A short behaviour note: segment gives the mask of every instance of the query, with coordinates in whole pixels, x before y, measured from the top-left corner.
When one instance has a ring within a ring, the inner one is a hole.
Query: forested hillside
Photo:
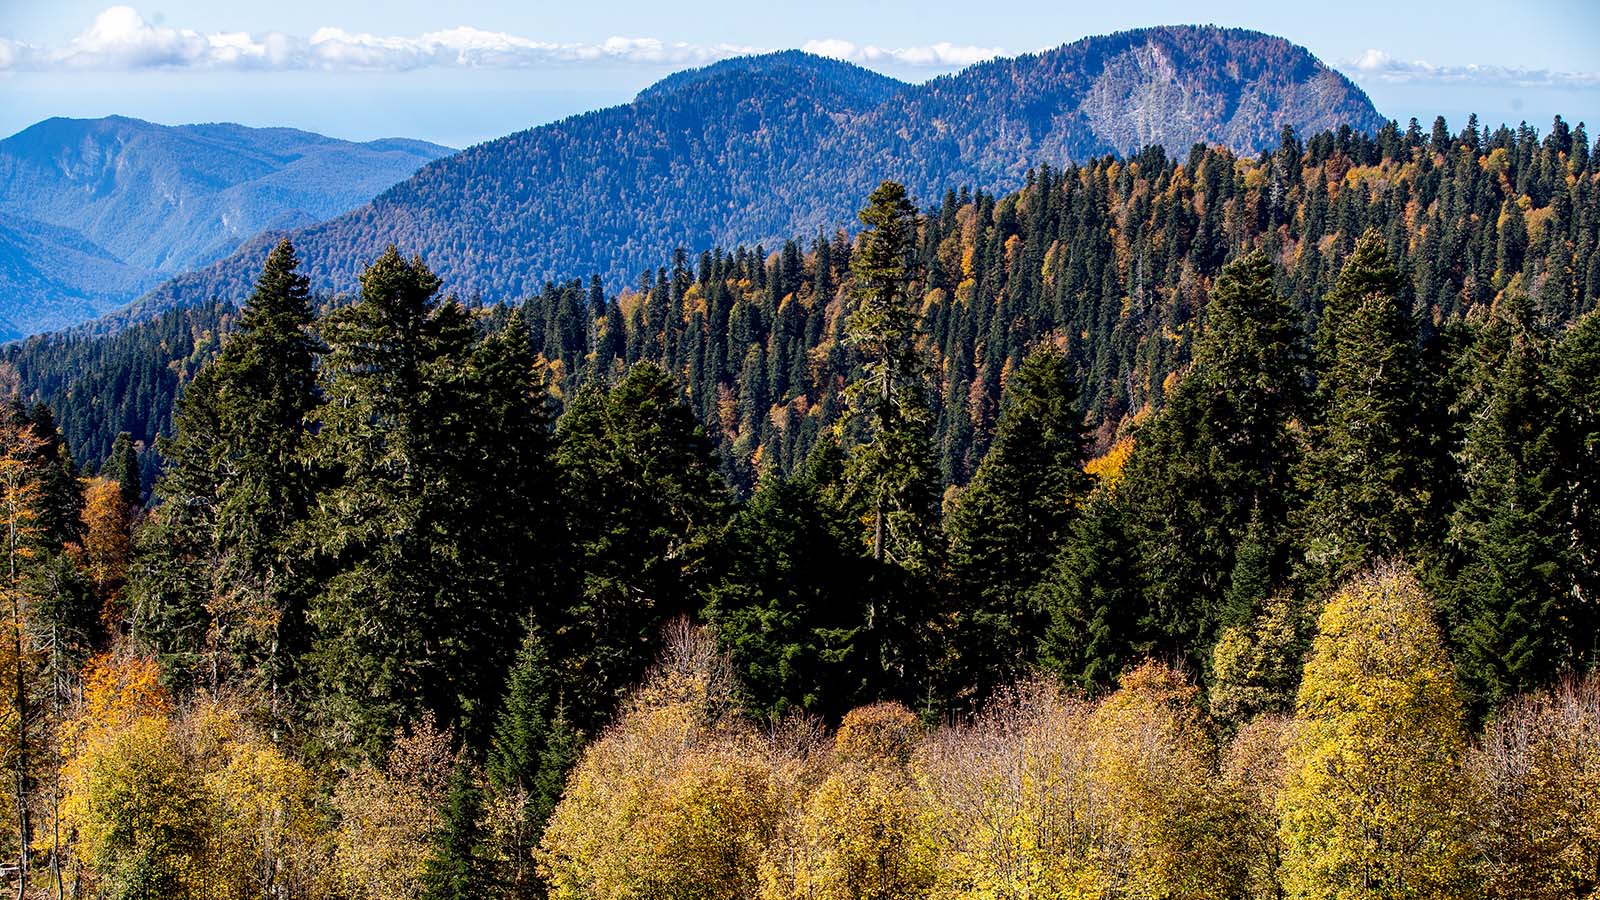
[[[1531,298],[1542,319],[1568,322],[1600,298],[1598,161],[1583,127],[1559,122],[1542,138],[1534,129],[1451,129],[1440,120],[1430,130],[1385,128],[1370,138],[1350,129],[1285,140],[1257,157],[1206,147],[1176,159],[1155,148],[1128,159],[1108,157],[1065,170],[1038,169],[1021,192],[997,198],[967,191],[934,198],[917,239],[924,341],[933,375],[936,449],[944,481],[959,485],[969,478],[992,436],[1005,374],[1046,335],[1060,341],[1083,383],[1082,408],[1100,449],[1110,445],[1130,418],[1165,395],[1170,377],[1188,363],[1214,275],[1226,259],[1259,246],[1275,261],[1273,280],[1309,326],[1361,231],[1378,228],[1402,275],[1400,290],[1429,339],[1450,333],[1448,325],[1512,287]],[[524,316],[559,395],[615,367],[646,359],[661,363],[680,380],[732,483],[748,491],[762,468],[792,469],[839,418],[854,365],[843,340],[843,297],[852,240],[840,233],[797,238],[774,247],[679,253],[617,297],[590,280],[548,284],[528,299]],[[55,408],[76,457],[96,466],[121,430],[149,447],[168,416],[178,378],[209,350],[211,313],[172,314],[101,340],[87,335],[42,336],[0,353],[18,371],[25,394]],[[158,388],[125,395],[150,412],[124,416],[118,394],[67,389],[80,376]]]
[[[595,272],[613,289],[678,246],[697,248],[781,239],[846,224],[856,203],[882,178],[897,178],[921,196],[963,184],[987,191],[1014,191],[1031,165],[1071,163],[1160,143],[1177,155],[1201,141],[1252,154],[1273,145],[1283,125],[1309,134],[1346,124],[1371,134],[1383,121],[1356,86],[1289,42],[1253,31],[1173,26],[1092,38],[1034,55],[988,62],[920,85],[905,85],[845,63],[793,52],[729,61],[668,78],[627,105],[593,112],[479,145],[425,169],[347,217],[292,233],[317,290],[353,290],[360,265],[391,243],[428,258],[450,291],[500,302],[534,293],[548,280]],[[229,260],[166,284],[141,301],[134,316],[187,302],[242,299],[250,284],[243,272],[257,263],[277,237],[268,235]]]
[[[720,453],[692,400],[696,326],[717,303],[685,267],[658,294],[586,299],[580,285],[519,307],[467,307],[447,297],[425,261],[388,250],[365,268],[358,297],[317,312],[290,242],[274,247],[232,332],[182,392],[153,505],[143,506],[135,446],[121,438],[97,477],[79,480],[48,407],[11,402],[0,425],[0,509],[9,524],[11,814],[16,886],[115,898],[620,898],[1355,897],[1590,898],[1600,885],[1600,505],[1600,320],[1590,287],[1548,263],[1568,241],[1592,250],[1594,172],[1559,126],[1549,139],[1380,133],[1377,145],[1329,134],[1249,162],[1202,150],[1180,168],[1159,155],[1039,176],[1019,196],[947,206],[1000,248],[999,322],[1012,284],[1075,264],[1001,226],[1022,210],[1064,209],[1123,170],[1166,223],[1182,217],[1177,185],[1196,173],[1188,251],[1165,264],[1171,297],[1196,305],[1149,337],[1185,348],[1100,395],[1083,331],[1064,314],[1003,358],[993,423],[967,477],[950,477],[940,311],[982,302],[974,268],[938,298],[942,256],[979,258],[890,180],[870,192],[857,237],[817,250],[827,318],[797,387],[825,385],[806,451],[787,465],[725,433]],[[1452,171],[1396,225],[1335,197],[1322,238],[1238,223],[1277,170],[1302,174],[1286,191],[1352,193],[1387,170],[1394,191]],[[1468,202],[1493,209],[1493,269],[1423,293],[1411,233],[1457,222],[1432,210]],[[745,339],[786,262],[757,256],[728,329]],[[1328,261],[1306,297],[1285,265],[1318,249]],[[719,385],[718,429],[750,399]],[[1128,264],[1150,263],[1177,228],[1164,225]],[[592,330],[588,362],[562,357],[561,345]],[[1468,190],[1515,150],[1523,169]],[[774,298],[775,320],[804,304],[805,291]],[[1098,285],[1125,259],[1113,239]],[[1240,184],[1226,202],[1203,187]]]
[[[451,150],[424,142],[399,139],[355,143],[290,129],[256,129],[224,123],[172,127],[116,116],[91,120],[51,118],[0,141],[0,292],[8,299],[0,308],[0,340],[78,324],[124,305],[163,279],[224,257],[262,230],[301,227],[353,209]]]

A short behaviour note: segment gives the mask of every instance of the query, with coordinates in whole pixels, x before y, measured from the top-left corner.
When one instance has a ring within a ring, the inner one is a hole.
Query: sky
[[[593,2],[534,0],[277,0],[244,4],[217,0],[151,0],[116,6],[106,0],[0,0],[0,136],[52,116],[89,117],[118,114],[169,124],[216,121],[301,128],[351,140],[412,136],[458,148],[595,108],[622,103],[669,72],[745,53],[796,47],[856,62],[905,80],[920,81],[998,55],[1032,52],[1097,34],[1152,25],[1198,23],[1245,27],[1279,35],[1304,46],[1364,87],[1381,113],[1401,121],[1445,115],[1454,129],[1473,111],[1485,122],[1548,126],[1554,114],[1600,126],[1600,0],[1456,0],[1448,3],[1276,0],[1265,2],[1010,0],[1004,3],[934,0],[811,0],[782,4],[764,0],[600,0]]]

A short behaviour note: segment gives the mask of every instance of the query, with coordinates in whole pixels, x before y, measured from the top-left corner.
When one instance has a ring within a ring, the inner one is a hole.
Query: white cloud
[[[511,68],[594,62],[633,64],[698,65],[769,49],[742,45],[671,42],[652,37],[613,36],[596,43],[558,43],[464,26],[412,36],[380,35],[323,26],[306,38],[282,33],[202,32],[147,21],[133,6],[114,6],[101,13],[87,29],[62,47],[43,47],[0,38],[0,69],[50,70],[63,68],[109,70],[198,68],[213,69],[407,70],[430,67]],[[1001,54],[999,49],[939,43],[923,47],[885,48],[831,39],[807,42],[803,50],[859,63],[938,68],[960,67]]]
[[[948,68],[966,66],[1002,55],[1004,51],[1000,48],[990,48],[941,42],[929,46],[901,48],[884,48],[873,45],[859,46],[844,39],[830,38],[806,42],[801,49],[814,54],[865,64],[895,64],[907,66]]]
[[[1489,65],[1437,65],[1421,60],[1401,60],[1379,49],[1368,49],[1349,63],[1348,69],[1357,79],[1372,79],[1394,83],[1423,82],[1440,82],[1485,85],[1507,85],[1523,87],[1589,87],[1600,86],[1600,72],[1562,72],[1540,69],[1528,69]]]

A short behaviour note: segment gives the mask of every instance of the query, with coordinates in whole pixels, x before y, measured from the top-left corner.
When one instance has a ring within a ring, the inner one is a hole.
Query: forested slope
[[[1127,159],[1101,158],[1080,167],[1035,172],[1023,191],[999,198],[966,192],[935,198],[918,239],[918,256],[926,268],[922,311],[937,397],[935,411],[941,471],[952,484],[967,480],[992,433],[1004,373],[1043,335],[1061,337],[1084,383],[1084,410],[1101,446],[1111,443],[1123,420],[1162,396],[1169,376],[1186,363],[1213,277],[1226,258],[1258,246],[1276,260],[1275,281],[1310,323],[1356,237],[1369,226],[1380,229],[1403,274],[1403,291],[1429,333],[1515,283],[1551,321],[1564,321],[1593,306],[1600,295],[1596,166],[1585,132],[1560,123],[1543,137],[1531,129],[1451,130],[1441,121],[1430,131],[1326,132],[1247,158],[1213,147],[1177,159],[1155,149]],[[567,392],[589,372],[643,359],[659,361],[677,375],[736,484],[753,485],[758,448],[766,465],[792,466],[840,413],[840,389],[853,367],[842,343],[842,284],[850,253],[849,237],[824,233],[765,249],[712,250],[665,259],[619,297],[588,281],[566,281],[543,287],[528,301],[528,322],[554,382]],[[172,403],[168,367],[197,353],[197,345],[159,325],[142,324],[108,340],[83,335],[42,336],[0,352],[23,376],[24,391],[56,407],[75,454],[95,464],[122,429],[149,445]],[[67,387],[79,372],[73,353],[94,353],[119,382],[167,384],[147,396],[155,414],[131,418]]]

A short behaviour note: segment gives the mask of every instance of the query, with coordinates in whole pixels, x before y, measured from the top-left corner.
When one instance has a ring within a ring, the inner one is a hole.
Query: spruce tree
[[[277,700],[278,687],[292,676],[292,658],[303,645],[303,590],[290,574],[290,535],[306,515],[311,490],[301,452],[316,394],[313,359],[320,346],[310,331],[312,316],[307,278],[298,272],[298,257],[286,239],[270,251],[252,294],[241,312],[238,330],[227,340],[218,356],[193,379],[179,402],[174,436],[159,445],[169,464],[156,492],[162,504],[142,542],[132,590],[144,621],[134,623],[179,669],[197,664],[201,638],[207,639],[213,679],[223,668]]]
[[[877,577],[882,568],[867,557],[854,520],[827,497],[833,488],[821,459],[810,473],[787,478],[776,474],[767,475],[748,504],[736,515],[713,556],[715,573],[706,588],[704,613],[741,678],[747,705],[762,718],[773,719],[798,710],[835,718],[867,698],[876,678],[868,663],[865,600],[883,588]],[[833,444],[819,444],[819,458]]]
[[[654,363],[638,363],[608,392],[588,386],[573,399],[558,424],[555,453],[565,536],[563,590],[549,631],[552,656],[563,673],[574,724],[590,734],[605,722],[617,700],[634,685],[654,657],[663,623],[697,610],[695,580],[702,575],[709,540],[724,523],[727,497],[707,440],[671,376]]]
[[[1008,380],[993,444],[951,513],[949,562],[958,592],[955,653],[963,660],[961,683],[978,687],[981,694],[1016,679],[1030,662],[1044,621],[1043,612],[1034,606],[1029,595],[1065,541],[1093,479],[1082,471],[1085,442],[1077,388],[1066,355],[1050,344],[1034,350]]]
[[[1568,329],[1555,348],[1553,384],[1559,403],[1566,411],[1566,433],[1561,442],[1564,460],[1563,467],[1571,499],[1571,551],[1576,569],[1574,591],[1574,650],[1586,668],[1600,666],[1600,311],[1591,311]]]
[[[1291,425],[1303,412],[1306,373],[1293,311],[1275,289],[1273,266],[1259,251],[1227,264],[1215,283],[1191,369],[1170,396],[1166,408],[1139,430],[1123,484],[1150,614],[1168,650],[1184,654],[1198,667],[1205,661],[1230,598],[1229,583],[1253,519],[1258,522],[1256,552],[1266,572],[1253,576],[1270,582],[1277,576],[1295,448]],[[1254,617],[1254,609],[1239,613],[1246,620]]]
[[[939,495],[930,429],[925,360],[917,345],[921,325],[910,295],[915,275],[912,257],[918,221],[916,210],[902,185],[886,181],[874,190],[859,217],[866,227],[851,258],[851,294],[855,303],[847,322],[846,337],[862,356],[863,376],[848,388],[854,414],[865,420],[866,440],[853,449],[850,482],[866,506],[869,518],[868,540],[874,559],[891,561],[913,572],[931,572],[939,551],[936,539]]]
[[[132,509],[137,509],[141,505],[142,497],[141,472],[138,454],[130,432],[123,431],[119,433],[113,443],[110,455],[102,466],[100,476],[118,484],[123,501]]]
[[[434,299],[440,282],[419,259],[406,261],[392,246],[362,274],[360,300],[325,317],[321,330],[329,349],[319,370],[324,400],[316,412],[320,427],[307,449],[327,480],[307,525],[308,558],[321,588],[310,602],[314,715],[330,751],[376,755],[397,728],[425,710],[470,734],[484,724],[469,706],[493,688],[480,680],[495,654],[472,639],[494,632],[495,605],[473,568],[475,510],[469,476],[482,463],[461,418],[470,412],[471,393],[463,388],[475,331],[459,303]]]
[[[1571,626],[1577,612],[1570,608],[1573,578],[1569,518],[1572,502],[1562,467],[1565,412],[1548,383],[1549,342],[1535,329],[1531,302],[1521,295],[1509,295],[1491,313],[1474,348],[1468,400],[1460,414],[1470,423],[1461,455],[1467,495],[1451,517],[1449,539],[1455,557],[1454,572],[1445,602],[1455,624],[1457,666],[1477,713],[1487,712],[1513,694],[1540,686],[1573,657]]]
[[[1043,666],[1068,684],[1092,690],[1112,685],[1138,652],[1148,651],[1143,599],[1137,587],[1136,559],[1126,532],[1125,511],[1116,497],[1103,487],[1094,494],[1044,580],[1035,589],[1035,603],[1049,619],[1040,640],[1039,657]]]
[[[1425,440],[1416,429],[1422,411],[1418,400],[1421,390],[1415,323],[1403,298],[1399,273],[1390,261],[1381,235],[1374,229],[1362,235],[1326,300],[1315,341],[1318,419],[1312,428],[1302,478],[1310,494],[1298,524],[1304,551],[1301,576],[1312,593],[1324,593],[1369,563],[1413,550],[1426,506],[1425,489],[1429,482]]]
[[[492,867],[485,851],[484,807],[482,790],[477,781],[477,775],[469,765],[463,762],[457,764],[451,776],[439,826],[432,838],[432,850],[424,864],[420,880],[420,900],[481,900],[490,896],[493,888]]]

